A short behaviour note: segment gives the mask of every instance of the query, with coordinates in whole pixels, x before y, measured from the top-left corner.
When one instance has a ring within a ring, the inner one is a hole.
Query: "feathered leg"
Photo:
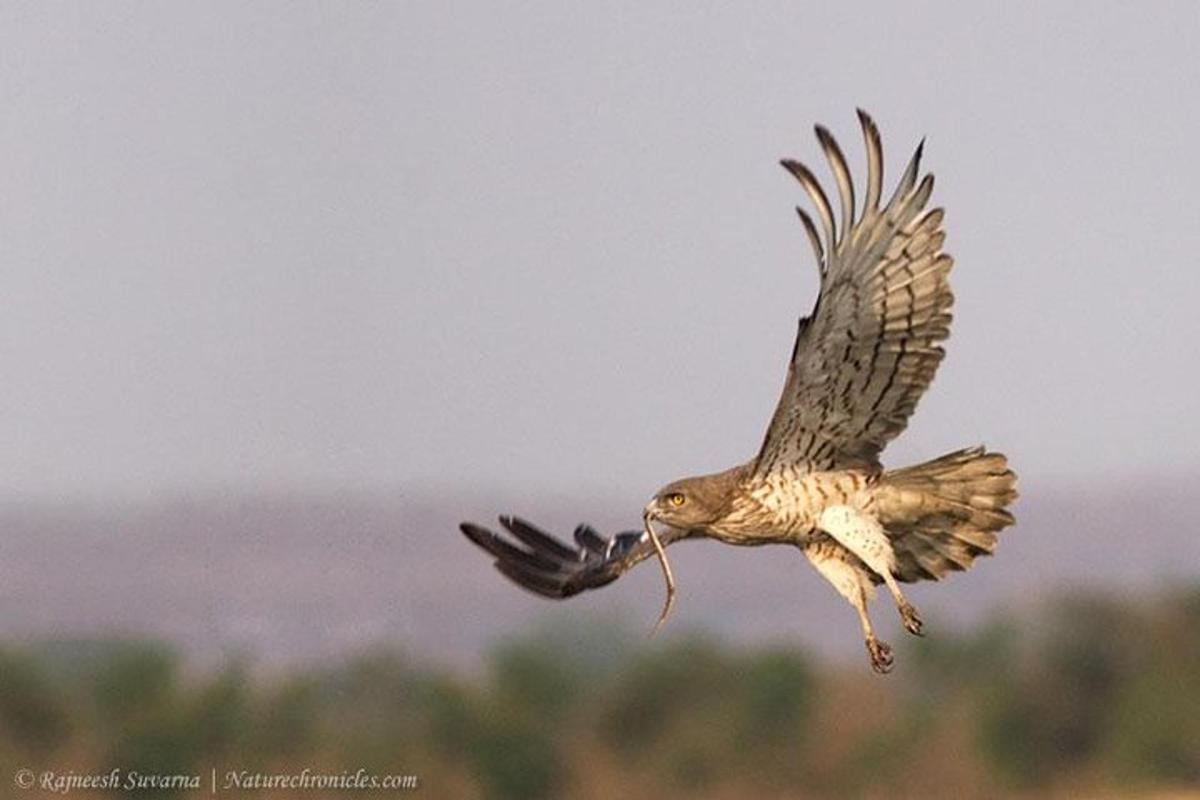
[[[915,607],[907,601],[895,579],[896,561],[894,550],[882,525],[872,516],[847,505],[835,505],[825,509],[818,520],[819,527],[861,560],[872,571],[881,577],[893,597],[905,628],[914,635],[922,635],[922,621]]]
[[[823,538],[806,546],[802,551],[816,569],[841,595],[847,599],[857,612],[862,629],[866,647],[874,670],[882,674],[890,671],[893,661],[891,648],[875,636],[866,608],[867,602],[875,593],[869,574],[856,556],[832,540]]]

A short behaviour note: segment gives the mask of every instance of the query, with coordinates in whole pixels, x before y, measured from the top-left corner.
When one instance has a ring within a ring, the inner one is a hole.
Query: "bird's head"
[[[715,475],[687,478],[670,483],[659,490],[644,509],[644,517],[648,520],[659,520],[676,528],[700,530],[716,522],[728,513],[731,493],[734,485],[728,472]]]

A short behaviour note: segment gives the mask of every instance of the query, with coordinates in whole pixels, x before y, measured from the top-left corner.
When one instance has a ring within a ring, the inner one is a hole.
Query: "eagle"
[[[504,534],[465,521],[459,529],[493,558],[495,567],[515,583],[539,595],[559,599],[608,584],[645,559],[656,556],[666,585],[666,598],[654,630],[668,618],[676,595],[675,580],[664,548],[686,539],[708,538],[734,545],[784,544],[796,547],[857,612],[872,669],[884,674],[894,665],[891,647],[876,636],[866,607],[879,583],[887,587],[907,632],[922,636],[922,618],[899,586],[969,569],[978,557],[994,553],[998,532],[1015,522],[1008,508],[1016,497],[1016,477],[1005,456],[976,445],[906,468],[884,470],[879,458],[886,444],[902,432],[943,358],[953,297],[948,280],[953,261],[944,251],[943,209],[926,210],[934,185],[932,173],[919,176],[924,141],[920,142],[887,202],[882,204],[883,166],[881,138],[872,117],[858,109],[866,156],[865,196],[860,209],[846,157],[826,127],[814,127],[837,189],[838,216],[825,191],[807,166],[787,158],[780,163],[805,190],[817,216],[796,208],[819,268],[819,292],[812,312],[800,319],[781,396],[755,457],[719,473],[675,480],[657,491],[642,512],[642,529],[604,537],[585,523],[575,530],[573,546],[514,516],[499,517]]]

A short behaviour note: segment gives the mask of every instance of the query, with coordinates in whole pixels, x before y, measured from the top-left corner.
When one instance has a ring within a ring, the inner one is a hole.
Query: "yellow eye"
[[[671,493],[666,498],[667,502],[674,507],[680,507],[685,501],[685,496],[681,493]]]

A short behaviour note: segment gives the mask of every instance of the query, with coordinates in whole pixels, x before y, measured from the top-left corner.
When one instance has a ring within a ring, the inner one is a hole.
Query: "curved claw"
[[[872,669],[879,674],[886,674],[890,672],[894,661],[892,651],[888,644],[879,640],[872,634],[865,641],[866,646],[871,662]]]
[[[911,604],[906,602],[899,606],[899,611],[904,628],[910,633],[916,636],[924,636],[923,627],[923,622],[916,608]]]

